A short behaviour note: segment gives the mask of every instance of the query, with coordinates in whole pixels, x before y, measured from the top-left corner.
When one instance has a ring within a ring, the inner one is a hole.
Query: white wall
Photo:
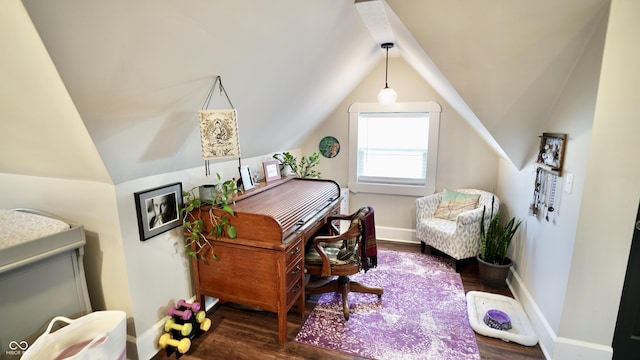
[[[602,27],[595,33],[551,114],[546,131],[568,133],[564,173],[575,175],[572,193],[561,191],[560,207],[550,222],[527,215],[533,189],[534,169],[531,165],[518,172],[506,162],[501,162],[498,190],[509,213],[527,220],[512,250],[516,261],[515,273],[511,281],[514,293],[524,305],[537,330],[545,354],[551,359],[610,359],[612,355],[611,345],[640,192],[637,186],[640,179],[640,168],[629,165],[636,162],[640,147],[636,137],[639,132],[637,97],[639,90],[640,72],[637,65],[640,58],[640,47],[632,34],[640,33],[640,27],[635,20],[640,13],[640,3],[622,0],[613,0],[603,57],[598,56],[606,31]],[[601,77],[595,79],[601,65]]]
[[[640,133],[640,110],[638,106],[640,87],[640,46],[636,36],[640,33],[640,24],[637,20],[640,15],[640,2],[627,0],[613,0],[606,38],[592,137],[574,253],[571,263],[569,284],[558,335],[567,339],[576,339],[607,347],[611,346],[620,298],[640,196],[640,167],[636,166],[640,152],[638,137]],[[572,346],[562,341],[557,352],[559,358],[566,349],[571,350]]]
[[[0,47],[4,49],[0,61],[0,128],[0,168],[3,172],[36,176],[63,178],[70,178],[111,183],[111,179],[84,124],[75,107],[21,1],[17,0],[0,1]]]
[[[389,61],[389,84],[398,94],[398,102],[436,101],[442,106],[436,187],[439,192],[445,187],[452,188],[472,187],[493,191],[496,187],[498,168],[498,156],[454,110],[402,59],[391,57]],[[317,150],[320,140],[326,136],[335,136],[341,145],[339,156],[330,159],[322,157],[319,167],[323,177],[335,180],[344,188],[348,184],[348,109],[351,104],[357,102],[377,102],[377,94],[384,85],[384,60],[382,60],[362,82],[344,100],[334,111],[307,139],[301,150],[305,156]],[[365,205],[373,206],[376,210],[376,226],[384,228],[383,232],[378,232],[379,237],[415,241],[415,196],[394,196],[360,193],[350,193],[350,209],[353,210]]]

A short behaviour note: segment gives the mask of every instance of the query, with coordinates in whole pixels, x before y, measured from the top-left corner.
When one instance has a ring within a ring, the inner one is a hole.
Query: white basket
[[[21,359],[26,360],[50,359],[59,360],[65,359],[84,360],[124,360],[126,356],[126,313],[122,311],[97,311],[73,320],[60,316],[53,319],[45,331],[23,354]],[[52,333],[51,330],[54,324],[59,321],[69,324]]]

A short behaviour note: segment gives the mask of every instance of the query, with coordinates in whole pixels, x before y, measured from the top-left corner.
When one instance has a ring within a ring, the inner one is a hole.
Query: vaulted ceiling
[[[540,133],[550,109],[595,29],[606,22],[609,0],[446,0],[381,0],[365,1],[343,0],[233,0],[109,0],[22,0],[114,183],[202,165],[197,115],[216,76],[220,75],[233,106],[238,110],[242,157],[249,157],[297,147],[314,127],[324,120],[379,62],[385,60],[378,37],[369,31],[368,19],[359,6],[381,5],[396,45],[396,56],[401,56],[497,150],[520,168],[531,150],[531,135]],[[230,107],[225,97],[216,93],[209,107]]]

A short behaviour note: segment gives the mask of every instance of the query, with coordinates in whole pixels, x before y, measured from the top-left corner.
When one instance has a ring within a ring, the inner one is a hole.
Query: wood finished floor
[[[293,340],[305,320],[294,312],[288,313],[288,342],[284,345],[277,345],[277,315],[271,312],[239,310],[226,305],[220,305],[211,310],[208,315],[212,322],[210,331],[195,339],[188,353],[180,356],[181,360],[208,359],[311,359],[334,360],[353,360],[362,358],[298,343]],[[528,347],[475,334],[482,360],[519,359],[545,359],[539,346]],[[465,292],[475,290],[490,292],[479,283],[477,264],[471,262],[460,266],[460,272]],[[420,252],[420,246],[416,244],[404,244],[385,242],[379,242],[378,248],[411,252]],[[176,359],[176,353],[169,356],[163,349],[151,359],[153,360]],[[309,314],[315,305],[316,295],[307,302],[305,314]],[[498,291],[490,291],[501,295],[512,296],[508,288]]]

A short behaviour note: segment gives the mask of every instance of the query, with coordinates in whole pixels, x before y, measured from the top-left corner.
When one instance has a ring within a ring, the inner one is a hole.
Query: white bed
[[[92,312],[88,294],[83,265],[84,246],[86,242],[83,226],[70,222],[48,213],[31,209],[0,209],[0,318],[2,322],[0,329],[0,355],[6,354],[10,344],[25,341],[30,344],[46,327],[51,319],[57,316],[77,317]]]

